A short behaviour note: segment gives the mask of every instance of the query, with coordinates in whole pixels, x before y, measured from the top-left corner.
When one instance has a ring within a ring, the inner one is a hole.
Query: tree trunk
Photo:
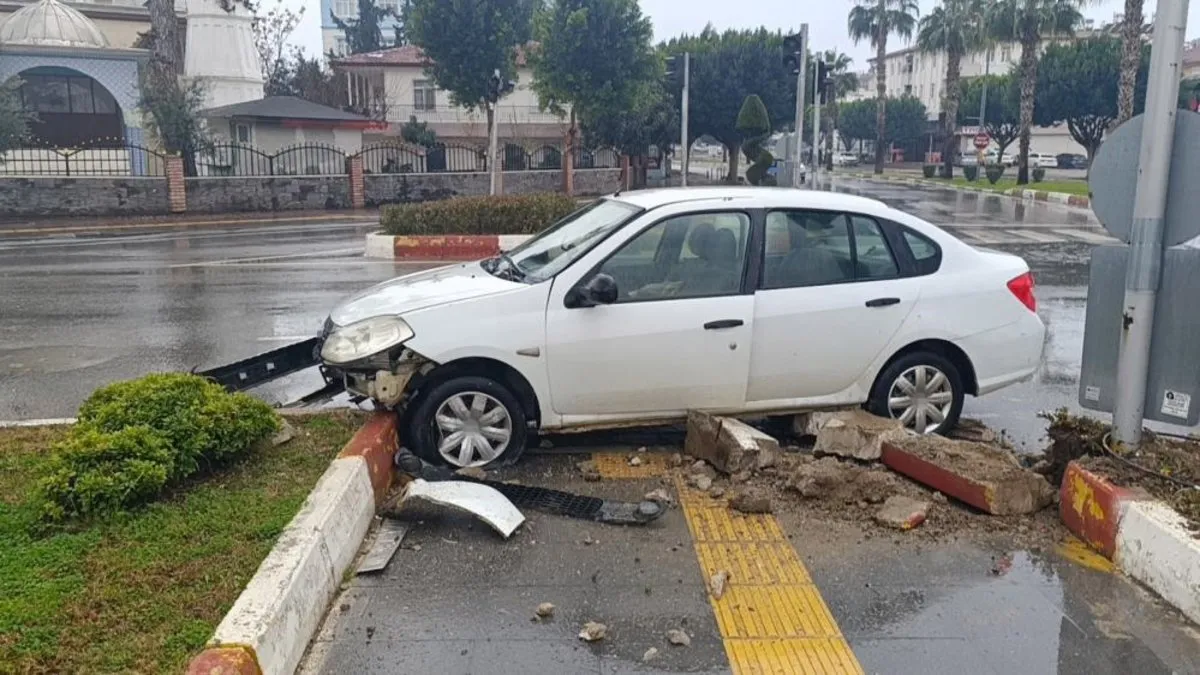
[[[943,97],[943,110],[945,114],[944,132],[945,136],[942,153],[943,157],[944,176],[948,179],[953,177],[954,159],[958,153],[957,119],[960,91],[959,87],[961,54],[951,50],[947,55],[948,59]]]
[[[574,181],[574,173],[576,146],[578,131],[575,108],[574,110],[573,106],[570,115],[570,122],[566,140],[567,150],[564,160],[563,172],[564,178],[564,193],[569,196],[573,195]]]
[[[876,41],[876,85],[877,89],[876,106],[876,118],[877,128],[876,133],[874,174],[883,174],[884,157],[885,153],[884,141],[886,134],[886,46],[888,29],[880,19],[880,26]],[[882,17],[885,10],[884,1],[880,0],[879,11]]]
[[[726,182],[733,184],[737,184],[739,165],[739,150],[735,147],[726,145],[728,156],[728,173],[726,177]]]
[[[1139,67],[1142,41],[1141,36],[1143,17],[1143,0],[1125,0],[1123,20],[1121,30],[1122,50],[1118,88],[1117,116],[1113,123],[1113,129],[1133,116],[1136,80]]]
[[[1034,27],[1028,25],[1023,28],[1021,39],[1022,51],[1020,63],[1021,74],[1020,93],[1020,128],[1017,185],[1026,185],[1029,180],[1028,158],[1030,149],[1031,130],[1034,107],[1037,75],[1039,35]]]
[[[174,0],[148,0],[147,5],[153,37],[151,57],[148,64],[147,74],[149,79],[148,84],[153,92],[162,92],[178,86],[179,65],[178,60],[178,27]]]

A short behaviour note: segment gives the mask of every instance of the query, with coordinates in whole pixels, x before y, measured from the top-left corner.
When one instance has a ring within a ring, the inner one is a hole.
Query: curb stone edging
[[[508,250],[530,239],[533,235],[520,234],[512,235],[391,235],[381,232],[367,234],[365,252],[366,258],[420,261],[455,261],[474,260],[496,255],[504,250]]]
[[[1182,517],[1166,504],[1139,491],[1118,487],[1072,461],[1068,466],[1060,491],[1060,516],[1069,530],[1111,561],[1126,574],[1149,587],[1194,622],[1200,623],[1200,541],[1185,526]]]
[[[187,675],[278,675],[294,673],[324,616],[326,608],[338,592],[343,576],[355,557],[393,478],[392,457],[399,443],[396,414],[379,411],[353,436],[326,470],[215,631],[204,650],[189,662]]]

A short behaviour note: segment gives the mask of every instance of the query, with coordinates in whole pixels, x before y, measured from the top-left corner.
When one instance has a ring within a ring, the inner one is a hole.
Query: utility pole
[[[804,126],[803,111],[803,101],[805,89],[805,79],[807,63],[808,35],[808,23],[801,24],[797,51],[799,61],[796,65],[797,79],[795,117],[795,130],[796,134],[795,159],[792,168],[793,187],[800,187],[802,183],[802,175],[800,169],[802,162],[803,136]]]
[[[1156,297],[1161,282],[1165,217],[1181,66],[1189,0],[1159,0],[1154,20],[1154,30],[1139,159],[1125,290],[1117,368],[1117,388],[1113,414],[1115,440],[1135,447],[1141,440]]]
[[[683,55],[683,82],[681,108],[681,186],[688,187],[688,180],[690,147],[689,142],[689,97],[690,75],[690,54],[686,52]]]
[[[819,152],[820,112],[821,105],[820,98],[820,90],[821,78],[819,72],[820,64],[815,54],[814,58],[813,99],[813,117],[811,166],[812,184],[816,185],[820,167]]]
[[[491,109],[492,119],[492,126],[489,138],[489,146],[490,188],[489,194],[493,196],[500,194],[500,172],[501,170],[500,159],[498,155],[498,130],[499,122],[497,101],[490,101],[488,104]],[[497,70],[497,78],[500,72]]]
[[[986,133],[986,126],[987,84],[986,78],[990,73],[990,60],[992,52],[990,45],[985,51],[985,67],[984,78],[982,85],[981,99],[979,117],[979,129],[980,133]],[[978,155],[977,164],[978,168],[985,168],[987,148],[977,150]],[[1002,158],[998,157],[998,163],[1002,163]]]

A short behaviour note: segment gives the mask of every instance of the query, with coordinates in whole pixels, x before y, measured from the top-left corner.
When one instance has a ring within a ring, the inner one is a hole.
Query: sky
[[[834,48],[853,57],[855,70],[864,71],[873,51],[866,42],[855,45],[846,32],[846,18],[852,3],[848,0],[828,0],[821,2],[800,2],[796,0],[743,0],[737,3],[726,0],[641,0],[642,12],[649,16],[654,26],[656,42],[684,33],[698,33],[710,22],[717,29],[766,27],[787,32],[798,30],[800,23],[808,22],[812,47],[819,50]],[[321,52],[319,7],[318,0],[283,0],[290,8],[306,7],[305,15],[293,41],[312,54]],[[1114,13],[1122,11],[1123,0],[1104,0],[1086,7],[1083,14],[1099,23],[1111,21]],[[1190,11],[1187,34],[1189,40],[1200,36],[1200,5]],[[922,14],[932,9],[937,0],[918,0]],[[903,46],[902,41],[894,37],[889,40],[889,50]],[[1147,15],[1151,12],[1152,2],[1147,2]]]

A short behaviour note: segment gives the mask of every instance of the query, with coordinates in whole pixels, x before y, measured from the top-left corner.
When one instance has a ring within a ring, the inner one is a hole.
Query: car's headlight
[[[411,326],[398,317],[382,316],[367,319],[336,329],[326,338],[321,350],[321,357],[325,362],[337,365],[345,364],[371,356],[405,342],[414,336]]]

